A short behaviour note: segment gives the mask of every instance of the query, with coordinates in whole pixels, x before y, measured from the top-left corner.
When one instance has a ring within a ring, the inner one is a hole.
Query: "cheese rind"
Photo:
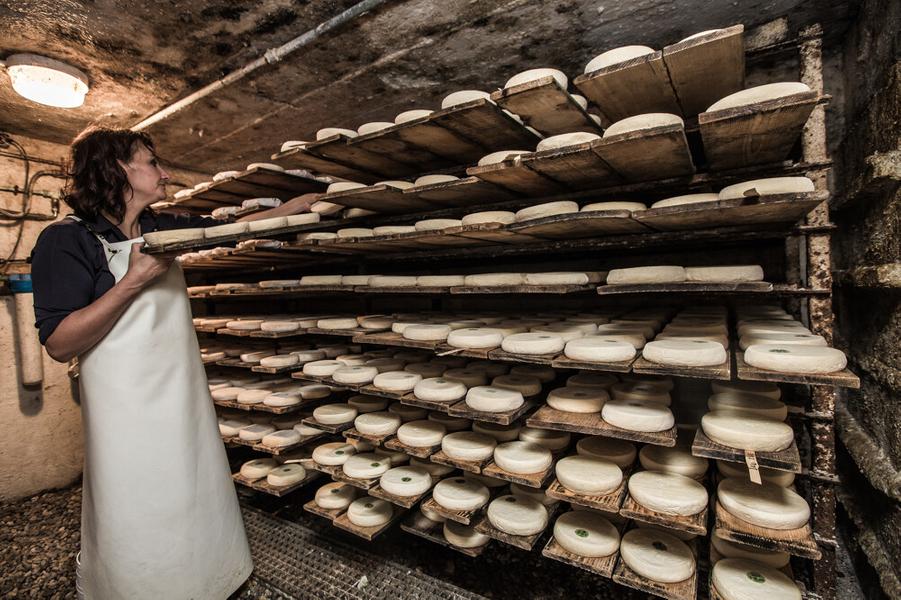
[[[759,598],[766,598],[770,600],[800,600],[802,596],[801,592],[795,583],[783,573],[777,569],[757,561],[743,558],[726,558],[716,562],[712,569],[711,580],[712,586],[723,600],[753,600]]]
[[[648,509],[665,514],[687,516],[698,514],[707,507],[709,499],[706,489],[694,479],[678,474],[653,471],[642,471],[632,475],[629,479],[628,486],[630,496],[637,502]]]
[[[767,483],[757,484],[750,481],[736,478],[726,478],[717,487],[717,500],[726,511],[744,521],[765,528],[781,530],[791,530],[800,528],[810,520],[810,507],[802,497],[790,489]]]
[[[345,461],[342,467],[343,473],[349,477],[363,479],[370,479],[381,476],[385,472],[392,467],[391,460],[387,457],[372,453],[362,453],[353,455]]]
[[[782,422],[748,413],[729,411],[711,411],[702,416],[701,425],[704,434],[713,441],[726,446],[748,450],[773,452],[783,450],[791,446],[794,440],[794,433],[790,426]]]
[[[448,543],[454,546],[468,549],[482,547],[492,539],[488,536],[478,532],[472,527],[448,520],[444,522],[443,534]]]
[[[648,432],[656,432],[665,431],[673,427],[675,421],[672,413],[669,408],[659,403],[649,402],[639,402],[632,400],[610,400],[604,406],[601,413],[603,420],[617,427],[633,431]]]
[[[348,507],[346,514],[351,523],[360,527],[373,527],[383,525],[389,521],[394,513],[393,505],[385,500],[370,496],[366,496],[353,501]]]
[[[415,447],[430,447],[440,445],[443,438],[447,432],[445,427],[439,423],[428,420],[416,420],[405,423],[398,428],[397,433],[397,437],[400,442],[408,446]]]
[[[567,456],[556,463],[555,468],[557,479],[565,488],[577,493],[591,495],[602,495],[614,491],[622,482],[623,476],[621,468],[611,461],[605,459],[581,455]]]
[[[485,485],[477,481],[460,477],[454,477],[439,481],[435,486],[432,493],[434,499],[441,506],[449,510],[475,510],[485,505],[490,498],[489,490]]]
[[[497,441],[493,437],[473,432],[461,431],[445,435],[441,442],[442,449],[447,456],[454,459],[468,461],[479,461],[484,460],[492,456],[497,445]]]
[[[602,389],[597,389],[574,387],[565,387],[552,390],[547,396],[546,401],[549,407],[566,412],[588,414],[600,412],[609,397],[608,393]]]
[[[635,267],[610,270],[607,277],[607,285],[634,284],[652,284],[681,282],[685,281],[685,269],[680,266],[648,266],[644,267]]]
[[[402,466],[395,467],[387,471],[380,477],[379,484],[382,489],[391,494],[402,497],[414,497],[426,493],[432,486],[432,482],[431,477],[428,471],[422,468],[413,466]]]
[[[601,515],[585,511],[570,511],[561,515],[554,524],[554,538],[562,548],[579,556],[590,557],[598,557],[609,556],[619,549],[620,535],[616,528],[611,522]]]
[[[761,344],[749,346],[744,353],[744,360],[748,365],[767,370],[806,374],[824,374],[833,373],[845,369],[847,365],[847,359],[844,353],[837,349],[821,346],[808,346],[784,344]]]
[[[316,490],[314,500],[316,505],[322,508],[332,510],[337,510],[346,509],[353,501],[357,495],[356,488],[350,485],[339,482],[333,482],[325,485]]]
[[[506,495],[497,498],[489,504],[486,514],[489,521],[494,527],[507,534],[519,536],[525,536],[537,534],[544,530],[548,523],[548,513],[542,504],[532,499],[510,495]]]
[[[696,562],[691,550],[686,544],[670,533],[658,530],[643,528],[629,530],[623,537],[620,544],[620,556],[627,566],[636,573],[651,580],[666,583],[674,583],[686,580],[694,575],[696,568]]]
[[[502,469],[510,473],[523,474],[541,473],[551,466],[553,460],[550,450],[538,444],[522,441],[512,441],[499,444],[494,450],[493,456],[495,464]]]

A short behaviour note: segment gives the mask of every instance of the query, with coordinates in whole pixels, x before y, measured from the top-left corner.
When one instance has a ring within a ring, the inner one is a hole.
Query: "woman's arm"
[[[282,216],[287,216],[309,212],[312,204],[316,202],[322,194],[309,193],[294,198],[277,207],[271,209],[250,214],[237,219],[239,221],[251,221]]]
[[[141,253],[142,243],[132,244],[128,270],[125,276],[107,292],[87,306],[71,313],[62,320],[47,340],[44,347],[52,358],[60,362],[66,362],[90,349],[100,341],[111,329],[138,294],[159,276],[166,272],[174,257],[159,257]]]

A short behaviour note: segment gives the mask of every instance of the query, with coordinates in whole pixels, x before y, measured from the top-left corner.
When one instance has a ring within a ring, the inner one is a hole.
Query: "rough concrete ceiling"
[[[820,19],[834,30],[844,26],[857,3],[838,0],[760,0],[727,2],[660,0],[389,0],[385,5],[324,36],[289,57],[207,97],[150,128],[161,154],[174,163],[208,173],[268,157],[284,139],[310,139],[318,128],[326,126],[355,127],[369,120],[390,120],[403,109],[436,107],[447,92],[467,88],[493,90],[518,70],[540,66],[555,66],[574,76],[591,57],[614,46],[638,43],[659,47],[705,29],[743,23],[749,28],[786,14],[792,28]],[[92,82],[85,106],[72,110],[49,109],[24,100],[0,79],[0,129],[64,143],[90,122],[127,127],[348,8],[355,1],[263,0],[240,2],[213,0],[141,2],[131,1],[26,0],[0,5],[0,53],[33,52],[64,60],[85,70]]]

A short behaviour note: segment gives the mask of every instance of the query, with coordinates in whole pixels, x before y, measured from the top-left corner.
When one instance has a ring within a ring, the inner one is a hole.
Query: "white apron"
[[[85,435],[85,457],[80,554],[76,580],[79,596],[91,600],[208,600],[227,599],[249,576],[253,566],[236,495],[196,339],[182,269],[174,262],[170,269],[139,294],[109,332],[95,347],[79,357],[81,401]],[[143,238],[110,244],[98,235],[117,283],[127,271],[132,244]]]

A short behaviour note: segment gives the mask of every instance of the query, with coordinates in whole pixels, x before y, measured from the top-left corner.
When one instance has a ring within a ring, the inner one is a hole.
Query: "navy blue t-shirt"
[[[35,317],[41,343],[44,344],[62,320],[71,313],[91,304],[115,285],[115,278],[109,270],[103,246],[86,225],[67,218],[47,226],[40,234],[31,255]],[[146,210],[139,219],[142,233],[164,230],[212,226],[220,222],[208,217],[174,215]],[[109,243],[123,242],[128,239],[118,228],[101,215],[94,220],[86,220],[87,224]]]

